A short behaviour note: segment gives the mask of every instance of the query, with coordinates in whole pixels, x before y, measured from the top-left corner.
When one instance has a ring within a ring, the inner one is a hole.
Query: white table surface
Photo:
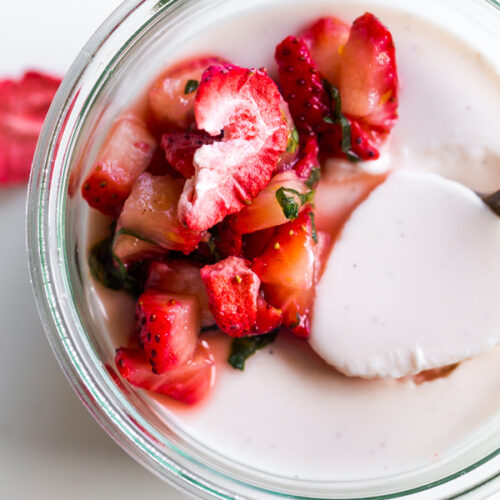
[[[29,284],[24,232],[25,187],[0,190],[0,336],[2,344],[0,351],[0,497],[4,500],[57,500],[146,498],[182,500],[186,497],[152,475],[135,462],[106,435],[80,402],[62,373],[47,342],[40,323]],[[18,75],[28,67],[50,70],[63,74],[88,38],[109,13],[119,4],[117,0],[0,0],[0,77]]]

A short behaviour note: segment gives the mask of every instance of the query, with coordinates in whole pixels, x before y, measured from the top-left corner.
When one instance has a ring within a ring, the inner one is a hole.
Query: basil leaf
[[[321,173],[320,168],[316,167],[312,169],[310,174],[306,182],[306,185],[311,189],[318,183],[321,177]]]
[[[284,150],[288,153],[292,153],[292,154],[296,152],[299,144],[299,135],[297,130],[294,126],[288,140],[286,150]]]
[[[232,342],[230,353],[228,360],[229,364],[235,369],[244,370],[246,360],[258,350],[263,348],[272,343],[275,339],[277,335],[277,331],[275,331],[267,334],[235,338],[234,338]]]
[[[199,85],[199,82],[196,80],[188,80],[185,86],[184,93],[185,94],[189,94],[197,90]]]
[[[316,227],[315,222],[315,215],[313,211],[309,212],[309,216],[311,221],[312,229],[312,236],[315,243],[318,243],[318,239]]]
[[[332,110],[334,116],[334,120],[336,121],[340,120],[342,116],[341,107],[341,99],[339,89],[332,85],[329,85],[329,91],[332,103],[333,103]]]
[[[303,194],[293,189],[289,188],[281,187],[276,191],[275,195],[278,202],[282,208],[284,214],[287,219],[293,220],[297,218],[299,213],[299,207],[312,200],[314,196],[314,191],[312,190],[305,194]],[[286,193],[290,193],[294,196],[287,196]],[[297,200],[298,197],[299,203]]]

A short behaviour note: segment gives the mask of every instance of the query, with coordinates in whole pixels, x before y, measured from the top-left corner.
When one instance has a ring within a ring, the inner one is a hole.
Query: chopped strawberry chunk
[[[136,322],[139,341],[149,361],[154,373],[160,374],[172,368],[186,363],[192,358],[197,344],[200,329],[199,308],[197,299],[192,295],[168,294],[155,290],[148,289],[137,300],[136,315]]]
[[[201,278],[200,273],[202,265],[195,261],[183,260],[174,260],[168,262],[158,261],[154,261],[149,265],[145,288],[159,290],[163,292],[183,294],[194,296],[197,298],[201,314],[201,323],[202,327],[209,327],[214,325],[215,321],[210,311],[208,304],[208,297],[205,286]]]
[[[307,134],[312,131],[316,131],[323,126],[325,117],[330,116],[330,100],[324,88],[320,72],[312,58],[306,43],[297,37],[289,36],[276,47],[275,56],[279,69],[279,81],[294,121],[299,131]]]
[[[186,254],[191,253],[198,245],[201,240],[207,237],[205,233],[194,231],[183,226],[179,220],[176,207],[184,185],[184,179],[173,179],[168,176],[153,176],[146,172],[138,177],[120,215],[118,226],[146,241],[152,242],[166,249],[180,251]]]
[[[304,180],[299,178],[293,169],[275,175],[264,189],[246,206],[237,214],[233,215],[231,219],[231,227],[236,233],[243,234],[251,233],[259,230],[287,223],[290,220],[285,216],[284,211],[276,196],[276,192],[281,188],[295,191],[301,194],[307,194],[311,189],[306,185]],[[300,210],[304,207],[301,203],[297,196],[290,191],[286,191],[286,196],[291,196],[295,198]]]
[[[257,334],[264,334],[276,329],[281,325],[282,319],[282,311],[274,307],[265,300],[261,293],[258,295],[257,302],[257,313],[256,322],[253,331]]]
[[[156,257],[160,257],[166,253],[165,249],[153,243],[139,239],[135,236],[129,234],[121,233],[118,231],[114,239],[112,250],[113,254],[123,265],[127,266],[133,263]]]
[[[163,134],[162,138],[161,145],[165,152],[166,158],[169,163],[173,168],[181,173],[184,178],[189,178],[193,176],[195,171],[193,163],[193,158],[196,150],[206,144],[212,144],[215,139],[207,134],[200,132],[173,132]]]
[[[166,129],[186,130],[194,121],[194,104],[197,87],[206,68],[212,65],[225,63],[224,59],[214,56],[205,56],[183,61],[169,69],[155,81],[150,91],[149,96],[150,107],[154,117],[161,127]],[[187,83],[191,81],[191,86]]]
[[[253,261],[252,269],[260,278],[262,282],[302,290],[310,288],[313,284],[315,251],[314,228],[312,220],[313,214],[311,208],[307,207],[295,220],[279,227],[276,231],[273,238],[262,254]]]
[[[319,19],[310,26],[303,30],[300,36],[308,45],[312,57],[323,77],[327,79],[331,84],[337,86],[339,78],[341,52],[349,36],[349,26],[339,19],[335,17],[325,17]]]
[[[154,374],[143,351],[138,349],[119,348],[116,353],[115,362],[120,375],[132,385],[155,393],[167,395],[186,404],[194,404],[204,398],[213,384],[215,373],[215,366],[214,359],[206,343],[201,341],[192,360],[183,365],[178,366],[160,375]]]
[[[388,132],[394,124],[397,117],[398,95],[398,83],[394,43],[390,31],[372,14],[366,13],[354,21],[350,31],[349,38],[342,52],[339,85],[343,112],[354,117],[361,117],[364,122],[383,132]]]
[[[276,226],[274,226],[269,228],[260,230],[253,233],[245,234],[243,237],[243,250],[244,256],[248,259],[253,259],[263,253],[266,247],[268,246],[276,231]]]
[[[299,177],[306,180],[310,177],[312,170],[319,167],[319,163],[318,159],[319,149],[316,137],[315,135],[309,135],[302,138],[300,146],[299,159],[293,167]]]
[[[209,307],[220,329],[230,336],[237,337],[255,333],[254,328],[257,318],[257,306],[260,280],[256,274],[252,271],[250,262],[242,258],[232,256],[214,264],[203,267],[201,271],[201,277],[205,284],[209,299]]]
[[[19,81],[9,80],[0,81],[0,185],[9,185],[23,182],[28,179],[32,161],[39,135],[48,110],[61,81],[61,79],[30,70]]]
[[[223,259],[232,255],[239,256],[243,256],[243,243],[241,234],[234,231],[228,219],[224,219],[221,223],[217,224],[212,231],[214,235],[214,241],[216,250]]]
[[[148,167],[156,147],[156,141],[148,131],[144,122],[134,114],[126,114],[116,121],[104,147],[100,153],[97,161],[82,185],[82,195],[89,205],[105,214],[115,216],[119,214],[125,200],[130,193],[137,177]]]
[[[220,222],[225,216],[239,211],[267,185],[286,146],[287,138],[286,125],[280,110],[281,97],[276,85],[264,71],[247,69],[229,65],[211,66],[203,75],[195,101],[195,115],[198,128],[213,136],[219,136],[223,130],[223,139],[197,149],[194,156],[195,175],[187,181],[179,203],[179,214],[182,221],[190,228],[196,230],[205,230]]]

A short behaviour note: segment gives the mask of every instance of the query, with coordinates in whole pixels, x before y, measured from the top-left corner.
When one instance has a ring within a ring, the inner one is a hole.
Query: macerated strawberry
[[[319,150],[318,143],[315,135],[308,135],[303,137],[300,144],[299,154],[299,158],[293,167],[298,176],[302,179],[308,180],[310,177],[313,169],[319,169],[319,162],[318,158]]]
[[[276,47],[275,56],[279,69],[279,80],[284,97],[287,102],[296,126],[302,132],[306,134],[317,130],[323,126],[325,118],[330,116],[330,99],[324,88],[320,72],[312,58],[306,43],[302,39],[292,36],[288,36]]]
[[[39,135],[47,112],[54,96],[61,82],[59,78],[33,71],[26,72],[18,81],[8,79],[0,81],[0,185],[7,185],[20,183],[28,180],[32,161]]]
[[[264,189],[247,205],[238,213],[233,215],[230,219],[231,228],[237,233],[242,234],[250,233],[289,222],[289,218],[286,217],[284,210],[276,195],[278,190],[282,189],[286,196],[290,196],[296,201],[299,212],[305,206],[294,192],[304,195],[310,191],[304,180],[299,178],[294,170],[289,170],[275,175]]]
[[[187,180],[179,204],[179,215],[182,221],[193,230],[206,230],[222,220],[225,216],[239,211],[267,185],[286,146],[287,132],[280,108],[281,96],[275,83],[264,71],[243,68],[230,65],[211,66],[204,73],[195,100],[195,113],[197,126],[212,136],[219,136],[223,131],[223,139],[197,149],[194,156],[195,175]]]
[[[386,179],[387,174],[370,174],[354,168],[352,171],[345,172],[341,171],[336,175],[327,173],[320,181],[316,189],[315,198],[315,219],[318,230],[325,231],[335,238],[345,222],[355,208],[369,195],[371,191]]]
[[[128,198],[125,203],[118,222],[118,226],[124,229],[146,241],[152,242],[166,249],[180,251],[188,255],[194,250],[202,239],[208,237],[205,233],[191,230],[182,225],[178,218],[177,209],[178,201],[184,185],[184,179],[173,179],[169,176],[153,176],[146,172],[138,177]]]
[[[147,129],[143,120],[129,113],[120,117],[115,123],[109,135],[104,147],[99,154],[96,162],[82,185],[82,195],[89,205],[105,214],[115,216],[119,214],[125,200],[129,195],[138,176],[147,168],[156,148],[156,141]]]
[[[155,119],[163,129],[170,128],[178,130],[186,130],[194,121],[194,102],[198,86],[205,69],[212,65],[225,63],[224,59],[214,56],[205,56],[183,61],[170,68],[156,80],[151,89],[149,95],[150,108]]]
[[[276,329],[281,325],[282,317],[282,311],[274,307],[265,300],[261,292],[257,299],[257,311],[256,322],[252,330],[257,334],[264,334]]]
[[[164,394],[184,403],[193,404],[203,399],[211,388],[215,377],[215,362],[206,342],[200,342],[191,361],[171,369],[160,375],[154,374],[144,352],[140,349],[121,348],[116,351],[115,362],[120,375],[132,385],[158,394]]]
[[[294,164],[298,154],[299,140],[299,135],[294,123],[287,103],[281,95],[280,105],[281,113],[286,126],[287,134],[287,143],[285,151],[281,155],[277,167],[277,171],[281,171],[288,170]]]
[[[149,264],[145,288],[159,290],[163,292],[185,294],[195,296],[198,300],[201,316],[201,323],[202,327],[209,327],[215,325],[215,321],[209,309],[207,292],[200,275],[202,265],[195,261],[185,260],[174,260],[170,261],[154,261]]]
[[[191,295],[169,294],[156,290],[148,289],[138,299],[136,309],[136,325],[140,343],[155,373],[160,374],[171,368],[184,364],[192,358],[198,341],[198,335],[200,331],[200,312],[197,298]]]
[[[313,224],[313,212],[309,205],[295,220],[278,227],[272,239],[262,254],[253,261],[252,269],[263,282],[301,290],[310,288],[313,284],[315,251],[315,228]]]
[[[243,235],[243,253],[246,258],[251,260],[263,253],[263,252],[273,238],[277,228],[278,227],[274,226],[269,228],[257,231],[256,232]]]
[[[314,254],[315,258],[314,262],[313,279],[311,286],[303,289],[290,288],[279,284],[263,284],[263,288],[266,299],[281,312],[281,323],[292,333],[300,337],[307,338],[310,334],[310,328],[315,295],[315,287],[324,269],[325,264],[330,251],[331,243],[331,239],[329,235],[321,231],[317,231],[317,237],[318,241],[314,248]]]
[[[387,132],[391,129],[397,118],[398,94],[398,82],[394,44],[390,31],[372,14],[366,13],[354,21],[350,31],[349,38],[342,52],[340,67],[339,87],[343,112],[354,117],[362,118],[363,122],[368,124],[380,131]]]
[[[124,265],[127,266],[133,263],[156,257],[158,258],[167,253],[165,249],[153,243],[142,240],[133,235],[127,234],[118,231],[113,241],[112,251],[114,256]]]
[[[214,234],[213,241],[216,250],[221,258],[225,258],[232,255],[240,257],[243,256],[243,246],[242,235],[236,232],[231,225],[227,218],[213,228],[212,233]]]
[[[238,337],[255,333],[253,330],[257,320],[257,307],[260,279],[252,270],[250,261],[237,257],[231,256],[214,264],[203,267],[201,271],[201,277],[206,287],[209,299],[209,307],[220,329],[227,334],[234,337]]]
[[[206,144],[212,144],[216,139],[203,132],[180,132],[174,131],[163,134],[162,138],[161,145],[165,152],[166,159],[173,168],[182,174],[183,177],[187,179],[193,176],[195,171],[193,163],[193,158],[197,149]]]
[[[327,79],[331,84],[337,86],[339,78],[341,52],[349,36],[349,26],[338,18],[332,16],[320,18],[301,32],[300,37],[305,41],[309,48],[312,57],[323,77]]]

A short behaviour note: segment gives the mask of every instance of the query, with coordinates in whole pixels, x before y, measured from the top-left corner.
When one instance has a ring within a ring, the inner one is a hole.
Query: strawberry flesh
[[[238,257],[232,256],[214,264],[203,267],[201,271],[201,277],[206,287],[209,299],[209,307],[220,329],[225,333],[236,338],[253,333],[257,318],[257,308],[260,280],[252,270],[250,261]]]
[[[130,193],[137,178],[149,165],[156,147],[156,141],[147,129],[145,123],[135,115],[127,114],[118,119],[115,123],[106,143],[99,155],[97,161],[82,185],[82,195],[89,205],[107,215],[115,216],[119,214],[125,200]]]
[[[44,120],[53,98],[61,82],[59,78],[33,71],[29,71],[24,74],[22,78],[16,81],[8,79],[0,81],[0,185],[9,185],[24,182],[28,179],[35,149]]]
[[[215,373],[215,366],[214,359],[206,343],[200,342],[191,361],[171,369],[160,375],[154,374],[146,356],[141,349],[119,348],[116,353],[115,362],[120,375],[132,385],[158,394],[164,394],[186,404],[195,404],[205,397],[213,384]]]
[[[312,170],[319,167],[319,162],[318,158],[319,150],[318,143],[315,135],[309,135],[304,137],[301,141],[299,153],[299,158],[293,168],[299,177],[306,180],[310,177]]]
[[[198,300],[193,296],[174,294],[166,294],[156,290],[148,289],[137,300],[136,315],[136,325],[140,343],[149,361],[154,373],[160,374],[174,367],[188,362],[193,356],[197,343],[200,329]]]
[[[287,127],[280,109],[281,96],[276,85],[264,71],[247,69],[231,65],[210,66],[204,73],[195,100],[195,114],[197,127],[214,137],[223,133],[223,139],[197,149],[194,155],[195,175],[187,180],[179,205],[179,217],[189,228],[200,231],[210,228],[228,215],[239,211],[267,185],[287,144]]]

